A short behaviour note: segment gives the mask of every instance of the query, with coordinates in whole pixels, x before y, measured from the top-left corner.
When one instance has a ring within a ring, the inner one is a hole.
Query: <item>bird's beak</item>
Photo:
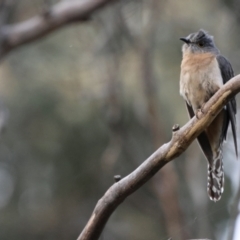
[[[185,38],[181,38],[179,39],[187,44],[191,43],[191,41],[189,39]]]

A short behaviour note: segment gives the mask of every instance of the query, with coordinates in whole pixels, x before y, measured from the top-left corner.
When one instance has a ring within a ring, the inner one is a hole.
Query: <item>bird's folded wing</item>
[[[197,138],[199,144],[202,150],[210,165],[211,165],[213,157],[213,155],[210,143],[207,136],[205,132],[203,131]],[[186,101],[186,105],[189,115],[190,118],[194,117],[194,115],[195,115],[193,110],[191,106],[190,107]]]
[[[226,106],[228,115],[228,119],[230,120],[231,124],[232,131],[233,135],[234,144],[235,148],[236,156],[238,156],[237,137],[236,134],[236,116],[235,118],[236,110],[236,102],[235,97],[228,102]],[[223,81],[224,84],[232,78],[234,77],[234,72],[230,63],[224,56],[220,55],[218,55],[217,58]],[[227,132],[229,121],[227,121],[225,125],[224,127],[223,125],[223,137],[226,139]]]

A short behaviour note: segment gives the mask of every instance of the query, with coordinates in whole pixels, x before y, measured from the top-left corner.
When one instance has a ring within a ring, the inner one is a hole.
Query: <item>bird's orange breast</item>
[[[180,93],[193,109],[195,111],[203,105],[223,84],[221,73],[215,55],[211,53],[207,53],[191,54],[183,54],[183,57],[181,66],[180,85]]]
[[[201,70],[201,68],[204,69],[208,67],[214,61],[215,57],[212,53],[204,53],[196,54],[190,53],[192,54],[184,54],[181,65],[181,71],[188,72],[194,72]]]

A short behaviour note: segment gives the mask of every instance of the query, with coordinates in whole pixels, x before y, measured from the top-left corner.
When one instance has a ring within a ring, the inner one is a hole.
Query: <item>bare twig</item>
[[[0,57],[1,58],[13,49],[24,44],[34,41],[65,25],[70,23],[82,21],[86,21],[93,12],[102,7],[106,4],[115,1],[113,0],[77,0],[73,1],[63,1],[57,4],[44,13],[22,22],[17,24],[9,25],[2,26],[1,35],[4,39],[4,43],[1,48]]]
[[[127,197],[138,189],[160,170],[167,163],[177,157],[187,149],[187,148],[193,141],[214,119],[228,101],[240,91],[240,75],[237,75],[222,87],[205,105],[203,109],[203,112],[199,119],[195,117],[180,129],[173,134],[171,141],[163,145],[158,149],[135,170],[130,174],[110,187],[104,195],[98,202],[87,224],[78,238],[78,240],[87,240],[98,239],[106,223],[113,212]]]

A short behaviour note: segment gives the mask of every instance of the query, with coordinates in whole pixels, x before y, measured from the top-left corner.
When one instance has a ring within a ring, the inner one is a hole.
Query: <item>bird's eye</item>
[[[203,42],[199,42],[198,45],[199,47],[203,47],[204,45],[204,43]]]

